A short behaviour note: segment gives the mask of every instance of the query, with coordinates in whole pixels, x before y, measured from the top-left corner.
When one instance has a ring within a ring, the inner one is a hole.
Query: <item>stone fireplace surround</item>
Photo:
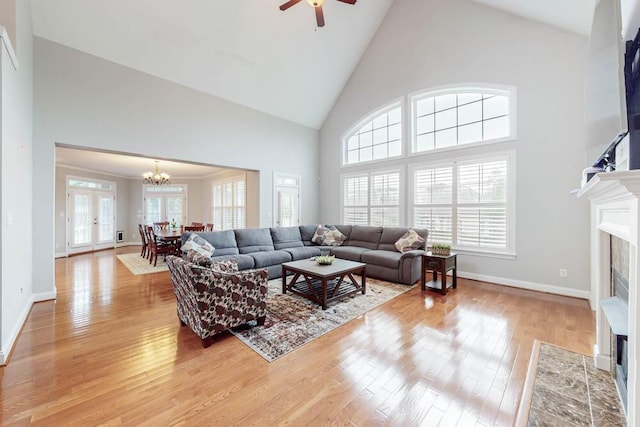
[[[628,425],[637,425],[640,420],[640,383],[638,375],[639,361],[638,330],[638,282],[640,278],[640,254],[638,250],[640,243],[640,170],[600,173],[590,180],[578,193],[578,197],[590,200],[591,210],[590,232],[591,236],[591,283],[590,304],[592,309],[596,311],[596,343],[594,347],[594,362],[597,367],[604,370],[610,370],[615,365],[614,350],[611,345],[612,333],[601,307],[601,302],[611,296],[610,249],[610,234],[629,242],[629,290],[628,323],[629,327],[628,346],[628,390],[627,419]]]

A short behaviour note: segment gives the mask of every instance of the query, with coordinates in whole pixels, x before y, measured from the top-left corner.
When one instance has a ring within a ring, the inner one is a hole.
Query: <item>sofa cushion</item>
[[[275,250],[271,251],[261,251],[250,253],[249,256],[253,257],[255,264],[255,268],[267,267],[281,264],[284,262],[292,261],[292,255],[288,252],[284,250]]]
[[[396,249],[400,252],[407,252],[407,251],[420,249],[424,247],[426,240],[422,237],[414,230],[410,228],[395,244]]]
[[[372,250],[366,252],[362,254],[361,261],[369,264],[376,265],[384,267],[393,268],[398,268],[399,266],[402,253],[396,251],[378,250]]]
[[[383,227],[366,226],[354,225],[349,236],[349,240],[344,244],[348,246],[372,249],[378,249],[378,247],[383,229]]]
[[[234,230],[238,248],[241,254],[245,254],[262,251],[272,251],[275,249],[269,228],[258,228],[256,229],[238,229]]]
[[[331,226],[327,232],[325,233],[324,238],[323,244],[327,246],[341,246],[344,242],[346,240],[346,236],[339,231],[335,226]]]
[[[238,266],[238,269],[241,270],[253,269],[255,266],[255,262],[254,258],[248,255],[236,254],[237,255],[232,255],[216,256],[212,257],[212,261],[215,262],[224,261],[232,259],[236,261]]]
[[[270,231],[275,250],[296,247],[301,247],[305,245],[303,245],[299,227],[284,227],[280,228],[271,228]]]
[[[188,239],[182,244],[181,249],[183,251],[189,251],[193,250],[205,256],[210,256],[215,252],[215,247],[210,243],[196,233],[191,233]]]
[[[338,247],[331,247],[331,254],[339,258],[354,261],[361,261],[361,257],[363,253],[370,251],[370,249],[360,247],[352,246],[342,246]]]
[[[409,229],[408,227],[384,227],[378,248],[380,250],[398,251],[395,244]],[[414,228],[415,232],[419,235],[426,240],[428,233],[428,229],[424,229]],[[418,249],[424,249],[424,244],[423,246]]]
[[[226,231],[203,232],[198,232],[197,234],[212,245],[215,249],[215,256],[239,254],[234,231],[232,230],[224,230]],[[181,235],[181,241],[183,245],[192,233],[186,232]]]
[[[303,247],[289,248],[283,249],[291,254],[293,262],[294,261],[311,258],[312,257],[321,255],[321,251],[320,247],[314,246],[307,246]]]
[[[312,239],[314,234],[317,227],[317,225],[302,225],[298,228],[300,229],[301,239],[304,245],[307,246],[315,244],[310,240]]]

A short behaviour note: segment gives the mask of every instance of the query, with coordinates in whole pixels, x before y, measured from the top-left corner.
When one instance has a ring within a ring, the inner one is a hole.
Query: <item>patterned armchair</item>
[[[177,312],[182,325],[187,325],[200,337],[205,348],[211,345],[214,335],[256,319],[259,325],[264,324],[267,312],[266,308],[268,269],[238,271],[236,261],[212,262],[209,258],[190,251],[186,259],[168,255],[166,260],[169,268],[177,301]]]

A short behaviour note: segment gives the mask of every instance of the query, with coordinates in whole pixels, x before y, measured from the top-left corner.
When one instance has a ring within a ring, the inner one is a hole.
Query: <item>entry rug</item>
[[[322,310],[320,305],[293,294],[282,294],[282,284],[281,279],[270,280],[267,301],[268,314],[264,326],[257,326],[255,321],[231,330],[234,335],[268,361],[273,361],[374,308],[413,288],[413,286],[401,285],[374,279],[367,279],[365,296],[360,293],[353,296],[329,303],[327,310]]]
[[[614,381],[610,373],[596,368],[591,357],[576,353],[548,344],[535,341],[516,426],[626,426],[626,421]]]
[[[168,271],[168,267],[162,256],[159,256],[155,268],[152,263],[151,265],[148,259],[143,257],[138,253],[131,253],[127,254],[121,254],[116,256],[128,269],[133,275],[140,275]]]

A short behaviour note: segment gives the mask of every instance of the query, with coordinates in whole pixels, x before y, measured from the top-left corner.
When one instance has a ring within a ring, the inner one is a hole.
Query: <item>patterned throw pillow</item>
[[[237,260],[233,259],[227,259],[229,260],[218,261],[212,262],[212,269],[219,272],[226,273],[235,273],[239,271],[238,268]]]
[[[325,236],[324,241],[324,245],[331,246],[341,246],[344,242],[346,240],[346,236],[341,233],[335,226],[331,226],[324,236]]]
[[[317,244],[319,245],[323,245],[325,240],[325,236],[329,229],[321,224],[320,223],[317,227],[315,232],[311,240],[312,242]]]
[[[398,251],[402,253],[412,250],[424,248],[425,239],[419,235],[416,231],[410,228],[402,237],[395,242],[395,246]]]
[[[180,250],[185,251],[194,250],[199,253],[206,256],[210,257],[213,253],[215,249],[211,244],[197,234],[192,232],[190,236],[182,246]]]
[[[213,263],[210,256],[203,255],[196,251],[192,249],[187,252],[186,257],[187,261],[200,266],[205,267],[211,267]]]

